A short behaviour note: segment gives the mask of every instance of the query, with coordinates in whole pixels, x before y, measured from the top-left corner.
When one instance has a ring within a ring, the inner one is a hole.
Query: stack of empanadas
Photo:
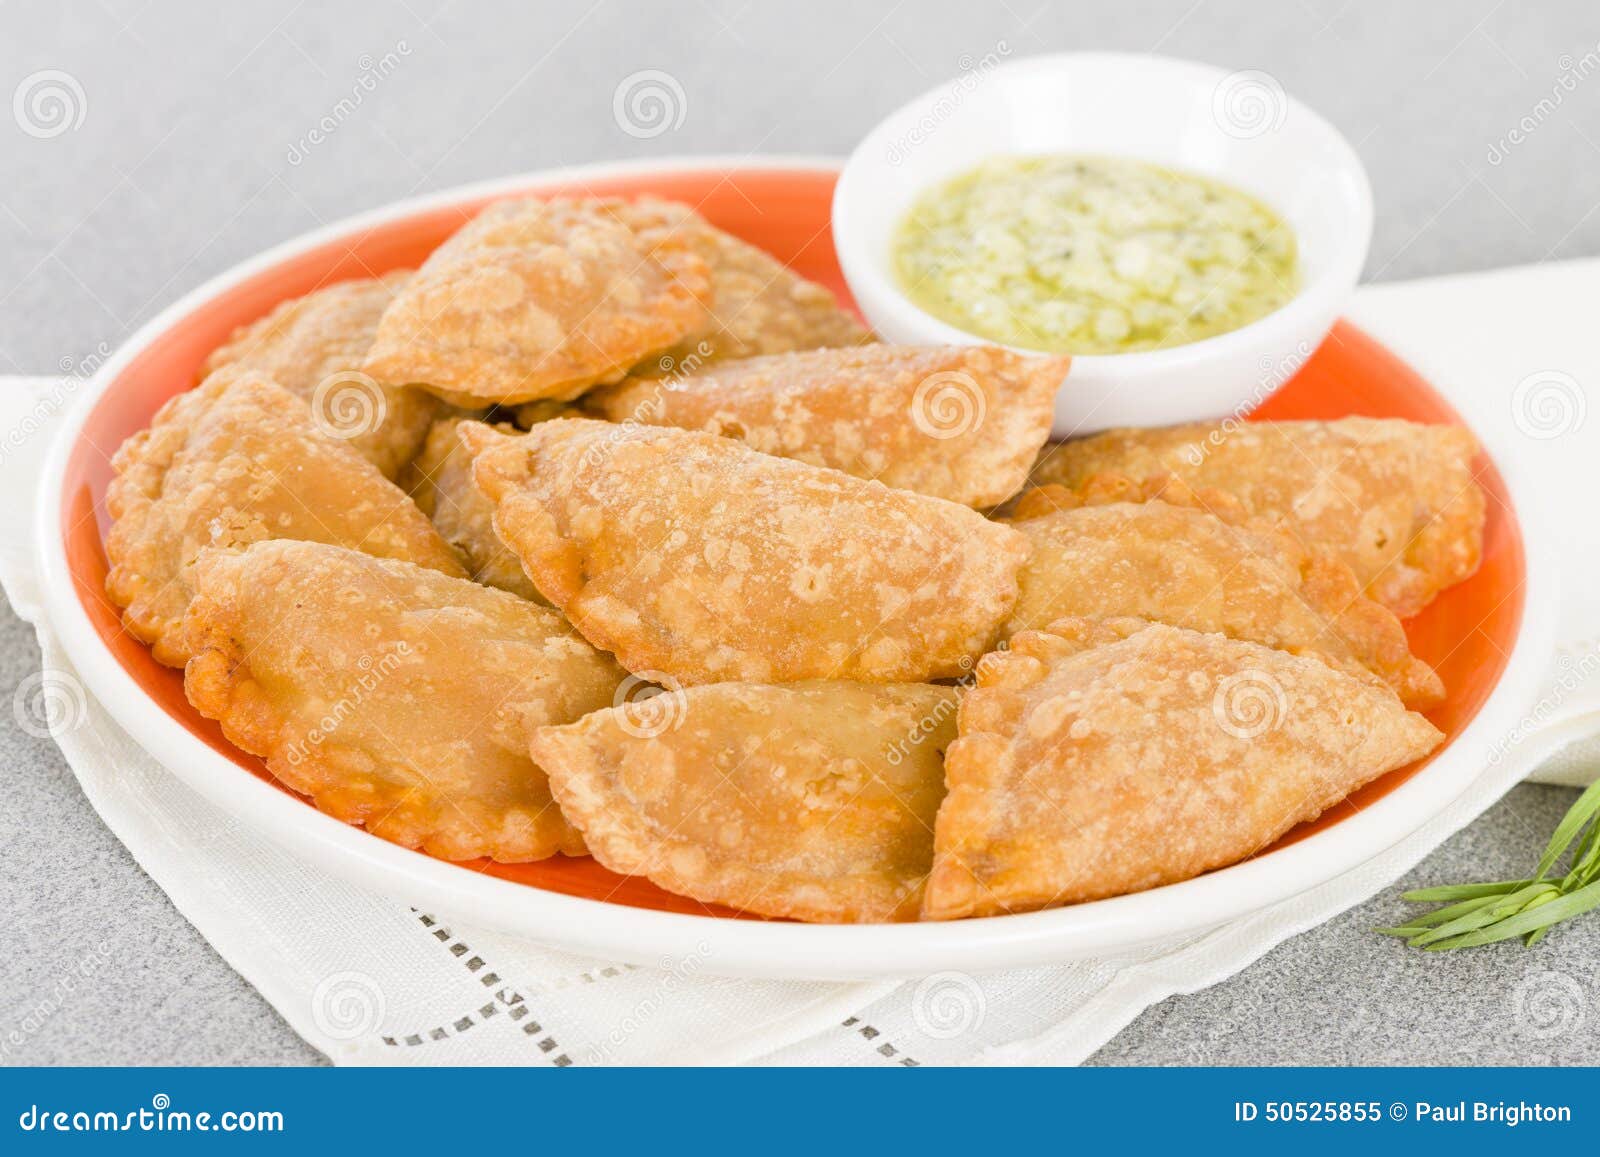
[[[1447,689],[1409,648],[1401,621],[1477,568],[1485,510],[1466,430],[1368,418],[1119,431],[1046,447],[1055,396],[1069,361],[990,348],[878,345],[826,291],[681,206],[652,199],[499,202],[468,223],[414,272],[326,287],[245,328],[211,357],[201,386],[172,400],[116,456],[108,592],[160,661],[183,666],[190,702],[317,807],[385,838],[451,860],[587,855],[686,897],[770,916],[830,922],[958,918],[1074,903],[1174,882],[1251,856],[1378,776],[1425,757],[1443,737],[1422,715]]]

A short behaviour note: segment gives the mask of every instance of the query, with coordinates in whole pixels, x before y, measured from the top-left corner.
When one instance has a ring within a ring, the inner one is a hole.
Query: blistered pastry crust
[[[681,235],[666,229],[647,237],[621,219],[626,201],[520,199],[493,203],[437,249],[385,311],[364,369],[379,379],[418,384],[457,405],[514,404],[545,398],[572,399],[597,383],[618,381],[633,364],[662,352],[704,323],[712,291],[708,266]]]
[[[126,440],[112,461],[116,474],[107,488],[107,506],[113,521],[106,543],[108,559],[107,595],[124,610],[124,623],[164,663],[180,667],[189,656],[180,624],[191,595],[189,569],[205,547],[236,547],[276,537],[332,542],[379,556],[402,559],[452,575],[464,574],[454,553],[407,496],[350,446],[321,432],[302,401],[259,373],[229,368],[165,404],[147,429]]]
[[[924,898],[924,917],[944,919],[1037,909],[1119,895],[1171,883],[1247,858],[1377,776],[1426,756],[1443,736],[1373,676],[1350,674],[1315,655],[1297,656],[1246,642],[1135,620],[1065,619],[1042,631],[1025,631],[983,662],[959,712],[959,737],[946,754],[947,795],[936,822],[935,866]]]
[[[933,820],[943,793],[943,751],[955,737],[956,689],[924,685],[874,685],[821,681],[779,686],[727,683],[666,692],[643,702],[601,711],[568,726],[541,728],[532,737],[532,755],[548,772],[557,798],[599,861],[616,872],[641,876],[674,893],[765,915],[817,922],[875,922],[915,919],[933,853]]]
[[[200,714],[218,720],[230,741],[264,759],[273,774],[329,814],[396,843],[454,861],[487,856],[508,863],[583,852],[582,840],[553,803],[544,773],[527,755],[524,736],[533,727],[568,722],[611,703],[623,675],[613,662],[576,637],[556,613],[505,593],[403,563],[315,543],[273,541],[242,551],[206,551],[194,570],[197,592],[186,621],[193,653],[185,672],[185,692]]]
[[[996,506],[1020,489],[1051,428],[1055,398],[1071,359],[1026,356],[989,346],[943,347],[869,345],[856,348],[819,350],[724,362],[684,376],[632,378],[585,399],[589,406],[611,421],[673,426],[737,438],[752,448],[974,507]]]
[[[1140,485],[1122,476],[1101,474],[1090,479],[1076,492],[1053,484],[1028,492],[1018,501],[1010,522],[1033,541],[1033,551],[1020,576],[1020,595],[1006,633],[1041,628],[1064,616],[1137,616],[1179,627],[1215,632],[1293,652],[1317,651],[1357,664],[1383,677],[1410,708],[1426,708],[1443,699],[1444,685],[1431,667],[1411,654],[1403,626],[1392,612],[1365,596],[1350,567],[1326,551],[1311,551],[1267,520],[1249,516],[1233,495],[1213,489],[1196,492],[1172,475]]]
[[[517,553],[534,584],[595,645],[614,652],[629,671],[663,671],[686,684],[728,681],[783,682],[820,678],[896,683],[962,676],[993,643],[1016,598],[1016,574],[1027,553],[1026,537],[960,506],[754,451],[731,439],[664,428],[616,425],[584,419],[560,419],[511,440],[479,424],[462,425],[478,485],[496,505],[495,532]]]
[[[386,477],[395,479],[417,451],[439,409],[438,401],[424,391],[374,380],[361,371],[384,310],[411,276],[407,269],[378,278],[343,282],[282,303],[259,321],[241,327],[207,358],[201,377],[228,366],[261,372],[311,405],[324,430],[345,441],[375,464]]]
[[[1045,447],[1034,467],[1032,481],[1077,487],[1098,473],[1116,473],[1139,479],[1173,474],[1195,487],[1218,487],[1234,494],[1251,514],[1269,518],[1309,546],[1330,550],[1348,564],[1369,595],[1404,619],[1418,612],[1445,588],[1472,576],[1481,558],[1486,499],[1474,476],[1477,442],[1468,430],[1453,426],[1423,425],[1402,420],[1355,417],[1325,422],[1239,422],[1146,429],[1124,428]]]

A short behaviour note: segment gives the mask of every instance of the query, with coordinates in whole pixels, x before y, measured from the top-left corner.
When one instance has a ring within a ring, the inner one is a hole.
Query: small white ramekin
[[[1130,156],[1211,176],[1259,196],[1294,227],[1300,252],[1301,286],[1295,297],[1271,314],[1232,332],[1167,350],[1077,357],[1057,399],[1054,436],[1060,438],[1123,425],[1150,426],[1247,413],[1287,380],[1325,337],[1361,273],[1372,234],[1372,197],[1366,173],[1353,148],[1331,124],[1286,94],[1273,76],[1145,55],[1073,53],[1006,60],[997,51],[960,77],[919,96],[880,123],[854,151],[836,188],[832,228],[841,265],[857,302],[875,330],[887,340],[912,343],[972,343],[984,340],[925,313],[901,292],[892,269],[891,242],[895,229],[919,193],[993,155],[1081,154]]]

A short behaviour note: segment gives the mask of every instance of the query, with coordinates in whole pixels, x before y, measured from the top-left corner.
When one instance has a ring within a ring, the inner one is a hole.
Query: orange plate
[[[217,295],[182,318],[127,365],[101,397],[68,461],[62,528],[77,593],[102,639],[130,675],[166,712],[244,771],[272,781],[262,762],[231,747],[214,723],[199,716],[184,699],[181,673],[155,663],[144,646],[122,631],[118,612],[105,597],[105,489],[111,474],[109,457],[126,437],[145,426],[161,403],[191,385],[205,357],[238,326],[255,320],[281,301],[335,282],[416,265],[485,203],[479,199],[381,224],[286,259]],[[1503,673],[1521,621],[1525,562],[1521,535],[1498,471],[1483,459],[1477,477],[1490,496],[1482,567],[1472,579],[1451,589],[1406,626],[1415,652],[1439,670],[1448,690],[1448,700],[1428,715],[1452,741],[1480,709]],[[538,187],[541,195],[655,195],[690,202],[715,224],[760,246],[849,301],[832,245],[828,218],[836,175],[829,170],[707,170],[624,174],[606,179]],[[1354,327],[1341,322],[1305,367],[1256,413],[1262,418],[1400,417],[1423,422],[1460,422],[1448,404],[1409,367]],[[702,914],[737,915],[666,893],[641,879],[615,876],[592,860],[558,858],[534,864],[504,865],[475,860],[462,866],[547,890],[632,906]],[[1421,763],[1391,773],[1273,846],[1281,847],[1334,824],[1393,790],[1426,765]]]

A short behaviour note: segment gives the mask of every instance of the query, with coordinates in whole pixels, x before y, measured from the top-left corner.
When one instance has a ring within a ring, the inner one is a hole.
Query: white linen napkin
[[[1154,1002],[1225,980],[1289,937],[1333,917],[1386,886],[1485,809],[1566,739],[1600,729],[1600,682],[1580,660],[1600,638],[1600,589],[1582,580],[1600,564],[1600,532],[1577,524],[1564,544],[1568,591],[1560,629],[1567,657],[1554,665],[1536,720],[1562,720],[1514,748],[1446,811],[1388,853],[1303,895],[1215,930],[1117,957],[979,976],[948,972],[914,981],[846,984],[723,979],[708,975],[693,955],[644,969],[587,959],[452,922],[348,885],[296,859],[201,798],[147,755],[86,695],[42,616],[33,561],[31,497],[54,418],[75,386],[69,379],[0,380],[0,572],[11,605],[38,628],[44,668],[36,693],[67,698],[51,729],[92,805],[176,906],[305,1039],[339,1064],[493,1064],[726,1063],[887,1065],[1080,1062]],[[1349,315],[1438,384],[1498,454],[1536,454],[1549,502],[1590,491],[1600,473],[1600,413],[1589,422],[1584,384],[1600,384],[1600,346],[1591,342],[1587,314],[1600,296],[1600,260],[1363,289]],[[1586,783],[1600,764],[1600,742],[1574,744],[1532,776],[1547,782]]]

